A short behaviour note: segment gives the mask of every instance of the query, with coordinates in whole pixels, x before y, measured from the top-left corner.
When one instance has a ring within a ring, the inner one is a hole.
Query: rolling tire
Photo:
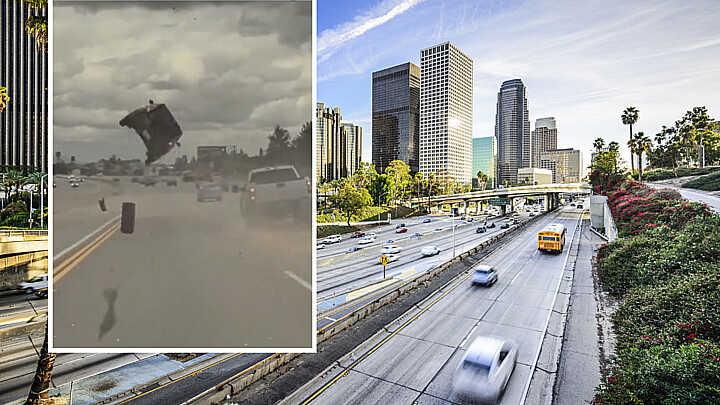
[[[121,227],[121,233],[130,234],[134,232],[135,218],[135,203],[129,202],[125,202],[122,204]]]

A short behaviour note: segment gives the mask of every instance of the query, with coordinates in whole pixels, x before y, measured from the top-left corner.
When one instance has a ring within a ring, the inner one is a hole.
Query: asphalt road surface
[[[573,207],[563,207],[513,236],[513,241],[480,263],[493,265],[499,273],[499,281],[488,289],[471,284],[471,272],[425,300],[417,310],[357,348],[340,370],[336,369],[329,374],[308,384],[288,399],[287,403],[299,403],[319,392],[312,402],[320,404],[365,404],[376,403],[423,404],[468,403],[453,392],[452,379],[460,360],[471,343],[480,335],[493,335],[514,341],[519,347],[518,361],[500,404],[520,404],[539,349],[569,253],[569,243],[572,239],[581,212]],[[537,232],[549,222],[561,222],[568,228],[567,244],[562,254],[546,254],[537,250]]]
[[[648,186],[655,188],[670,188],[679,192],[682,196],[684,198],[691,201],[704,202],[715,211],[720,213],[720,196],[715,195],[701,190],[690,189],[659,183],[647,183]]]
[[[60,178],[54,191],[54,255],[90,233],[118,213],[122,201],[136,202],[136,225],[133,234],[115,233],[54,284],[53,347],[81,350],[87,348],[171,348],[185,351],[202,348],[210,350],[256,348],[311,348],[314,329],[312,306],[312,229],[280,215],[254,227],[247,227],[239,212],[240,194],[227,192],[221,202],[198,202],[194,183],[179,183],[177,188],[160,183],[152,188],[130,183],[128,178],[121,178],[119,182],[87,180],[74,189]],[[97,199],[105,197],[109,212],[100,212]]]

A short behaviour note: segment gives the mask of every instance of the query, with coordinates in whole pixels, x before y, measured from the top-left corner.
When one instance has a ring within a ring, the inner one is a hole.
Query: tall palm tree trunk
[[[631,174],[635,175],[634,174],[634,157],[631,151],[630,161],[631,165]],[[630,130],[630,141],[632,141],[632,124],[629,124]]]
[[[46,329],[44,343],[40,353],[40,357],[33,382],[25,404],[26,405],[36,405],[47,404],[49,400],[49,392],[53,367],[56,356],[54,353],[49,353],[48,346],[48,327],[46,323]]]

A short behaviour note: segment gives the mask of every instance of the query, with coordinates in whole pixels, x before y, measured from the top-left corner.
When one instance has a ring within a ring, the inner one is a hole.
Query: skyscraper
[[[546,118],[540,118],[536,120],[535,129],[532,133],[532,139],[531,144],[532,154],[531,167],[536,168],[540,168],[541,166],[540,157],[541,153],[554,149],[557,149],[557,131],[555,117],[548,117]]]
[[[357,168],[361,159],[361,148],[362,128],[351,123],[343,123],[339,108],[326,108],[324,103],[316,103],[316,128],[317,138],[316,147],[317,177],[319,183],[327,182],[351,176]]]
[[[354,125],[353,123],[341,123],[341,127],[343,131],[343,135],[345,136],[345,154],[344,163],[346,167],[346,177],[352,176],[359,166],[361,160],[362,142],[362,127]]]
[[[473,178],[477,178],[477,174],[480,170],[489,177],[489,179],[486,185],[486,189],[491,189],[496,187],[495,181],[496,175],[496,162],[497,156],[496,151],[495,136],[488,136],[490,137],[473,138],[472,170]]]
[[[503,82],[498,94],[495,133],[498,146],[498,185],[504,181],[517,182],[517,169],[531,166],[531,136],[527,95],[527,90],[521,79],[514,79]]]
[[[45,49],[39,49],[33,36],[25,32],[25,23],[28,17],[35,15],[47,15],[47,7],[38,12],[32,10],[22,1],[1,1],[0,6],[0,33],[2,52],[2,63],[0,63],[0,86],[6,87],[9,98],[4,111],[0,115],[0,165],[22,166],[47,172],[48,157],[48,55]]]
[[[439,177],[450,177],[461,183],[470,183],[473,176],[471,162],[472,151],[473,61],[449,42],[421,50],[420,134],[420,170],[423,174],[434,173]]]
[[[378,173],[382,173],[392,160],[400,160],[409,165],[412,175],[419,170],[419,138],[420,68],[410,62],[378,71],[372,74],[372,161]]]
[[[575,183],[580,182],[585,175],[583,165],[581,151],[569,148],[557,149],[546,151],[541,154],[541,168],[551,170],[553,174],[553,183]]]

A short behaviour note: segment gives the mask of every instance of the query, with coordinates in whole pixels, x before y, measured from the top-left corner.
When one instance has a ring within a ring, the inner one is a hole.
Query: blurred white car
[[[365,237],[370,237],[375,238],[377,235],[375,233],[369,232],[365,234]]]
[[[453,386],[456,393],[460,396],[466,397],[481,401],[496,401],[505,389],[516,364],[518,348],[513,342],[493,337],[482,336],[475,339],[466,352],[456,370],[453,380]]]
[[[44,288],[48,288],[48,273],[38,275],[27,281],[18,284],[17,289],[28,294]]]
[[[358,241],[358,244],[368,244],[374,242],[376,238],[374,236],[370,237],[368,237],[366,236]]]
[[[399,253],[402,249],[399,246],[395,245],[386,245],[388,246],[384,246],[381,250],[381,253],[386,254],[395,254]]]
[[[324,244],[328,244],[337,243],[341,241],[342,239],[343,238],[339,235],[329,235],[331,236],[327,236],[323,241]]]
[[[323,249],[325,246],[326,245],[322,242],[318,242],[316,245],[316,249]]]
[[[424,256],[432,256],[440,253],[440,251],[437,246],[426,246],[421,249],[421,254]]]

